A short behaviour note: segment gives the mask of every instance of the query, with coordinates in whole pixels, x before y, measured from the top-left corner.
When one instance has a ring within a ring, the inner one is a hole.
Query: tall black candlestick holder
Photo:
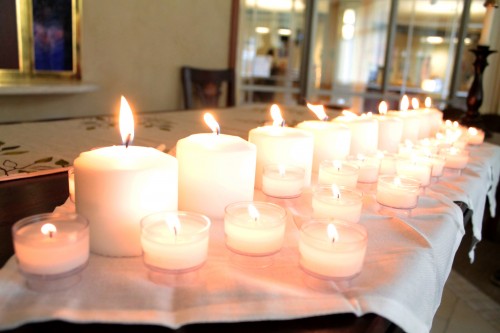
[[[468,93],[466,101],[467,109],[465,115],[461,118],[460,123],[465,126],[480,128],[486,132],[488,131],[480,113],[479,109],[483,101],[483,73],[488,64],[487,57],[491,54],[497,52],[494,50],[490,50],[489,46],[478,45],[476,49],[472,50],[476,57],[474,63],[474,79]]]

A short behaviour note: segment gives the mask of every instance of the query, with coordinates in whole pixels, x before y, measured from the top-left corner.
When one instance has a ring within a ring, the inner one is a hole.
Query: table
[[[221,321],[253,322],[248,326],[260,330],[266,328],[289,327],[303,331],[331,327],[340,331],[355,332],[374,332],[385,331],[400,327],[409,332],[428,331],[441,297],[442,289],[450,270],[454,255],[463,234],[463,213],[451,199],[441,193],[465,192],[469,191],[470,196],[464,195],[457,197],[473,200],[478,196],[486,197],[487,188],[482,185],[477,188],[470,186],[482,180],[492,185],[497,174],[493,167],[500,149],[486,146],[490,151],[486,154],[479,154],[471,172],[439,184],[436,191],[433,185],[422,199],[422,205],[411,219],[393,219],[381,218],[371,197],[366,195],[362,223],[369,228],[370,241],[366,264],[362,274],[354,280],[351,286],[335,295],[319,295],[321,303],[301,314],[274,314],[268,309],[268,318],[254,319],[250,315],[229,319],[223,317]],[[48,175],[0,182],[0,203],[4,204],[0,212],[8,211],[10,216],[1,215],[2,241],[9,233],[9,225],[21,217],[44,211],[49,211],[65,202],[67,197],[67,182],[66,173]],[[176,125],[169,128],[169,135],[163,135],[161,142],[147,130],[137,138],[155,146],[163,141],[167,146],[178,138],[186,136],[186,129],[192,132],[205,131],[194,124],[201,113],[190,111],[182,114],[178,112],[155,115],[159,120],[174,119],[192,120],[182,131]],[[230,124],[229,131],[244,136],[246,129],[258,126],[257,118],[267,118],[266,110],[254,107],[252,114],[237,113],[232,110],[216,110],[224,133],[224,122]],[[162,326],[169,326],[182,331],[203,330],[209,325],[221,325],[216,327],[229,330],[242,329],[247,325],[238,324],[223,324],[212,319],[198,317],[183,326],[182,322],[162,320],[153,323]],[[39,298],[24,294],[12,269],[14,264],[11,260],[0,272],[0,292],[5,271],[12,275],[8,282],[14,292],[20,292],[21,299],[35,306]],[[37,313],[40,321],[64,319],[77,322],[89,322],[88,318],[78,318],[58,313],[53,314]],[[291,241],[285,252],[292,257],[282,257],[287,272],[297,272],[289,258],[293,257],[294,245]],[[300,218],[306,215],[299,204],[282,202],[287,209]],[[310,297],[309,290],[300,288],[305,297],[287,298],[288,302],[302,302]],[[15,326],[22,322],[0,316],[0,324]],[[385,235],[390,233],[398,246],[389,246]],[[3,260],[7,259],[12,253],[11,249],[2,248]],[[9,300],[0,307],[20,305],[15,301]],[[335,301],[349,300],[348,305],[336,306]],[[305,115],[298,110],[292,113],[297,117]],[[128,263],[133,267],[139,267],[137,262],[133,260]],[[78,327],[98,329],[94,326],[87,324]],[[50,321],[48,325],[69,325]],[[109,322],[96,317],[93,322]],[[177,131],[183,132],[182,136],[172,136]],[[256,313],[260,311],[261,316],[265,311],[256,308]],[[55,297],[54,302],[61,302],[61,298]],[[89,140],[86,144],[93,145],[95,141]],[[197,320],[213,324],[199,324]],[[129,324],[136,324],[131,317]],[[422,314],[413,319],[415,313]]]

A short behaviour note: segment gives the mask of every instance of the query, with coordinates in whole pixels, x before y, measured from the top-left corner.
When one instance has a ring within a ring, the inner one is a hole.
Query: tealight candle
[[[272,164],[264,166],[262,185],[262,190],[266,195],[279,198],[293,198],[301,195],[304,184],[304,169],[300,167],[280,164]]]
[[[66,277],[72,273],[76,273],[86,266],[89,256],[89,223],[83,216],[73,213],[44,213],[26,217],[13,224],[12,231],[15,254],[20,271],[27,277],[28,286],[36,280],[55,280]]]
[[[420,182],[416,179],[405,177],[389,175],[379,176],[379,178],[377,186],[376,199],[379,204],[389,207],[399,209],[412,209],[416,207],[418,203],[418,198],[420,190]]]
[[[284,122],[277,105],[273,105],[271,110],[274,121],[273,125],[268,125],[251,129],[249,133],[248,141],[256,145],[257,149],[257,156],[255,176],[255,188],[262,189],[262,175],[265,164],[282,164],[299,166],[305,170],[304,179],[304,186],[308,187],[311,183],[314,143],[314,137],[310,132],[300,129],[281,126]]]
[[[344,186],[348,187],[355,188],[358,180],[359,170],[360,169],[358,165],[354,163],[344,161],[336,160],[325,160],[320,163],[318,178],[318,184],[335,184],[339,186]]]
[[[237,136],[220,134],[219,126],[210,113],[206,113],[204,117],[208,126],[212,129],[213,133],[200,133],[191,135],[178,141],[176,147],[176,155],[179,165],[179,210],[196,212],[207,215],[211,218],[223,218],[226,205],[236,201],[245,201],[253,199],[256,168],[256,146]]]
[[[445,156],[445,163],[444,167],[451,169],[458,169],[460,170],[465,168],[468,162],[469,158],[469,154],[468,150],[465,150],[454,147],[449,147],[451,148],[441,149],[438,155]]]
[[[225,242],[227,247],[232,251],[238,254],[253,256],[266,256],[271,255],[280,251],[283,245],[284,240],[287,214],[285,209],[275,204],[255,201],[256,202],[236,202],[231,204],[226,207],[224,221]]]
[[[165,210],[177,210],[178,200],[177,188],[178,180],[178,164],[176,158],[151,147],[130,146],[133,136],[134,129],[132,112],[123,96],[120,113],[120,126],[124,145],[100,148],[81,153],[74,161],[76,206],[76,212],[82,215],[89,220],[90,232],[90,248],[92,252],[103,255],[112,256],[140,256],[142,252],[140,240],[140,220],[145,216],[154,212]]]
[[[363,194],[359,191],[345,187],[334,185],[318,185],[314,188],[312,202],[313,216],[316,218],[334,218],[356,223],[360,220],[362,208],[362,200]]]
[[[376,183],[378,177],[381,160],[375,156],[366,156],[359,154],[355,156],[348,156],[347,160],[358,165],[359,166],[358,183],[366,183],[370,184],[372,183]]]
[[[324,160],[341,160],[346,158],[350,154],[351,133],[350,129],[346,126],[342,124],[338,124],[327,121],[328,117],[324,111],[324,107],[321,105],[314,105],[307,103],[308,108],[313,111],[320,120],[312,120],[304,121],[296,125],[296,128],[308,131],[314,136],[314,144],[313,163],[312,172],[318,172],[320,163]]]
[[[432,171],[432,166],[430,162],[421,158],[419,159],[416,155],[410,159],[401,159],[397,161],[396,166],[396,172],[398,176],[403,176],[419,180],[421,186],[425,187],[429,185],[430,183]]]
[[[399,158],[400,157],[396,154],[388,153],[384,153],[380,152],[377,156],[380,160],[380,164],[379,175],[389,175],[396,174],[396,164]]]
[[[485,132],[481,130],[479,130],[473,127],[469,127],[467,131],[467,141],[469,145],[479,145],[483,143],[485,136]]]
[[[355,224],[339,220],[313,220],[308,223],[303,224],[300,230],[299,243],[299,249],[300,257],[299,262],[302,269],[313,276],[324,279],[346,279],[353,278],[361,272],[363,266],[367,245],[367,235],[366,228],[360,224]]]
[[[179,273],[194,270],[200,267],[206,262],[209,242],[209,231],[211,223],[209,218],[204,215],[191,212],[177,211],[167,211],[154,213],[145,217],[141,221],[141,241],[143,252],[143,259],[146,266],[155,271],[171,273]]]

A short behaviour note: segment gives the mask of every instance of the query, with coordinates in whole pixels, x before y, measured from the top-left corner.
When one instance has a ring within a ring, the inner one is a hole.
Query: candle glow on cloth
[[[257,156],[255,178],[255,188],[262,189],[262,175],[265,165],[272,164],[276,164],[295,165],[304,169],[304,187],[310,186],[311,182],[314,147],[314,136],[308,131],[296,128],[285,127],[278,105],[273,105],[271,109],[274,125],[258,127],[250,130],[249,133],[248,141],[256,145],[257,149]]]
[[[168,211],[162,212],[154,213],[143,218],[141,222],[141,241],[143,252],[143,259],[146,266],[151,269],[157,271],[174,272],[178,273],[193,270],[200,267],[206,262],[209,242],[209,231],[211,224],[210,219],[206,216],[196,213],[180,211]]]
[[[368,235],[365,227],[360,224],[355,224],[340,220],[332,219],[317,219],[301,226],[299,240],[299,249],[300,257],[299,262],[302,269],[313,276],[323,279],[347,279],[355,277],[361,272],[363,265],[366,252]]]
[[[379,204],[389,207],[399,209],[412,209],[416,207],[418,203],[418,198],[420,190],[420,182],[416,179],[390,175],[379,176],[377,187],[376,199]]]
[[[220,134],[220,129],[218,124],[212,116],[209,114],[205,116],[205,120],[214,133],[200,133],[191,135],[178,141],[176,148],[176,154],[179,165],[179,210],[196,212],[207,215],[211,218],[223,218],[224,210],[227,205],[236,201],[247,201],[253,199],[256,168],[256,161],[257,149],[255,145],[237,136]]]
[[[89,255],[89,236],[88,221],[78,214],[45,213],[27,217],[16,222],[12,228],[13,241],[16,258],[20,269],[23,273],[46,276],[62,274],[76,269],[83,266],[87,263]]]
[[[314,218],[335,218],[355,223],[359,222],[361,215],[363,194],[355,189],[334,185],[317,185],[313,192],[312,204],[313,214]]]
[[[156,149],[148,147],[130,146],[134,134],[133,117],[128,103],[123,97],[120,112],[120,125],[122,138],[124,145],[100,148],[81,153],[74,162],[75,184],[75,194],[78,199],[75,203],[76,212],[81,214],[89,220],[90,232],[90,248],[92,252],[103,255],[114,256],[140,256],[142,252],[140,241],[140,221],[145,215],[164,210],[177,210],[178,198],[177,190],[178,174],[178,164],[175,158]]]
[[[255,201],[257,202],[236,202],[231,204],[226,207],[226,213],[224,219],[224,226],[226,246],[232,251],[239,254],[253,256],[266,256],[271,255],[280,251],[283,245],[284,240],[287,214],[285,209],[275,204]]]
[[[293,198],[301,195],[304,184],[304,169],[300,167],[278,164],[265,165],[264,167],[262,185],[262,190],[266,195],[279,198]]]

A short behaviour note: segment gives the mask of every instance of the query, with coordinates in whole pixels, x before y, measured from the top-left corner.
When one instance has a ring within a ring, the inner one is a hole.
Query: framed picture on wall
[[[74,17],[72,0],[32,0],[32,26],[33,48],[33,67],[35,71],[73,71],[74,65],[73,61],[74,45],[73,21]]]

